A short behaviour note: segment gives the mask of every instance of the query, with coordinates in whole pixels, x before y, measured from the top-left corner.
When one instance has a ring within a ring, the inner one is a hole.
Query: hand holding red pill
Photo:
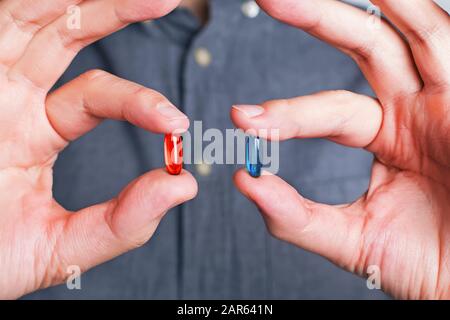
[[[165,169],[154,169],[136,178],[110,200],[76,211],[66,210],[53,197],[53,167],[59,153],[75,140],[92,130],[104,119],[123,120],[154,134],[181,133],[189,128],[189,119],[161,93],[100,70],[92,70],[53,90],[53,86],[81,48],[123,28],[130,22],[154,19],[165,15],[179,4],[178,0],[149,1],[145,0],[99,1],[45,0],[37,1],[8,0],[0,2],[0,80],[1,122],[0,131],[0,209],[0,299],[16,298],[33,291],[61,283],[68,275],[69,266],[77,266],[82,272],[146,243],[152,236],[161,220],[170,209],[194,198],[197,192],[197,183],[190,173],[181,169],[182,156],[181,141],[177,141],[170,150],[171,170],[176,176],[167,174]],[[77,2],[83,17],[82,29],[67,30],[67,7]],[[15,28],[14,19],[8,19],[10,13],[26,25],[33,25],[33,33]],[[10,75],[14,75],[15,80],[8,81]],[[64,37],[54,36],[63,33]]]
[[[166,134],[164,141],[164,150],[165,162],[166,168],[169,173],[173,175],[178,175],[181,173],[183,166],[183,146],[182,142],[183,142],[182,136],[179,136],[171,134]]]

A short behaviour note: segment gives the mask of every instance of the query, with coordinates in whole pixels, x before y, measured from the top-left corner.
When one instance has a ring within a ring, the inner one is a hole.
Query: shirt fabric
[[[60,81],[64,83],[90,69],[99,68],[163,93],[193,121],[202,120],[204,128],[233,129],[229,114],[231,105],[237,103],[260,103],[266,100],[306,95],[324,90],[344,89],[371,95],[371,90],[357,66],[344,54],[299,30],[274,20],[261,11],[256,17],[251,18],[242,13],[242,0],[210,0],[210,22],[203,28],[190,12],[181,8],[156,21],[134,24],[82,50]],[[213,165],[208,175],[202,174],[196,165],[185,165],[186,169],[193,173],[199,184],[199,193],[195,199],[170,211],[150,241],[144,246],[97,267],[82,275],[81,290],[69,290],[63,285],[34,293],[26,298],[177,299],[250,299],[346,298],[365,299],[386,298],[380,291],[368,289],[364,280],[339,269],[323,258],[271,237],[254,205],[235,189],[231,178],[240,165]],[[163,136],[146,132],[125,122],[105,121],[99,127],[73,143],[60,155],[54,170],[54,196],[66,209],[77,210],[113,197],[133,179],[149,170],[163,166]],[[343,203],[357,199],[368,187],[372,156],[365,151],[343,147],[322,139],[302,139],[280,143],[280,176],[297,188],[305,197],[330,204]],[[208,66],[198,65],[194,54],[199,47],[210,52],[211,62]]]

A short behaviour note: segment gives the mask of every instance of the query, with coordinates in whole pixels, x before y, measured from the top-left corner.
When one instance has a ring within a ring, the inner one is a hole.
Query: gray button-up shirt
[[[348,57],[301,31],[275,21],[262,12],[243,10],[241,0],[211,0],[211,21],[203,28],[187,10],[179,9],[157,21],[135,24],[87,48],[78,56],[62,79],[63,83],[92,68],[100,68],[159,91],[183,110],[192,121],[201,120],[204,128],[233,129],[228,113],[233,103],[260,103],[268,99],[285,98],[310,94],[322,90],[345,89],[370,95],[370,88],[358,68]],[[195,175],[200,185],[197,198],[169,212],[148,244],[87,272],[81,278],[82,290],[68,290],[65,285],[32,294],[29,298],[209,298],[384,298],[382,293],[368,289],[364,280],[340,270],[324,259],[271,237],[255,207],[236,190],[232,182],[232,174],[239,166],[227,165],[197,166],[188,164],[185,168]],[[95,130],[70,145],[60,156],[55,168],[54,196],[67,209],[76,210],[111,198],[133,179],[148,170],[163,166],[163,137],[149,133],[123,122],[106,121]],[[283,142],[280,146],[280,176],[296,187],[303,195],[317,201],[333,204],[355,200],[365,191],[368,185],[372,156],[364,151],[346,148],[318,138]]]

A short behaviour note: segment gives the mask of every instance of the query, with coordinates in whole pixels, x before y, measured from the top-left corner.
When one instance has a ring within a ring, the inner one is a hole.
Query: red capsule
[[[164,150],[165,162],[166,168],[169,173],[173,175],[177,175],[181,173],[183,166],[183,149],[182,140],[183,142],[182,136],[178,136],[170,134],[166,134],[164,142]]]

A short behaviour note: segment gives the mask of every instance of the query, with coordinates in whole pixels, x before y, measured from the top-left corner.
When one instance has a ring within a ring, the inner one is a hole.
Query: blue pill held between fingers
[[[248,172],[251,176],[256,178],[261,176],[262,165],[261,160],[260,139],[259,137],[247,136],[246,139],[246,147],[245,152],[246,168]]]

